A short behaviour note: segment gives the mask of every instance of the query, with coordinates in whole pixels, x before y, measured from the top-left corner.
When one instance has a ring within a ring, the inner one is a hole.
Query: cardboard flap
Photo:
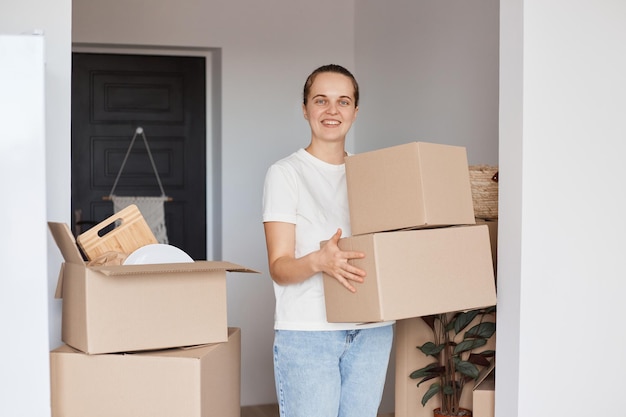
[[[73,235],[70,230],[68,225],[64,223],[48,222],[49,229],[63,257],[66,262],[83,264],[84,262]]]
[[[64,262],[61,266],[57,282],[54,299],[62,299],[63,279],[64,274],[65,270],[65,264]]]
[[[79,350],[74,348],[66,344],[63,344],[58,347],[52,350],[50,354],[61,354],[65,353],[76,354],[82,354],[84,353]]]
[[[474,384],[474,390],[479,386],[480,386],[483,381],[495,370],[495,357],[491,362],[489,366],[484,368],[479,374]]]
[[[175,263],[155,264],[133,265],[106,266],[92,267],[90,269],[101,273],[107,276],[123,276],[162,273],[195,272],[226,271],[231,272],[258,273],[259,272],[233,263],[222,261],[198,261],[191,263]]]

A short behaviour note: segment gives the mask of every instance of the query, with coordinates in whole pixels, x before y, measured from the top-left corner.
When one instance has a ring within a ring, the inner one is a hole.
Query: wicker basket
[[[498,167],[486,165],[471,165],[469,168],[471,186],[475,217],[480,219],[493,220],[498,219]]]

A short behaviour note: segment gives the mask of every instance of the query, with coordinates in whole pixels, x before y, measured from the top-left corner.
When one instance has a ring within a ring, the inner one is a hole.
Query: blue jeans
[[[382,396],[393,337],[393,325],[388,325],[367,329],[339,331],[298,331],[276,330],[274,344],[274,367],[276,387],[281,417],[376,417]]]

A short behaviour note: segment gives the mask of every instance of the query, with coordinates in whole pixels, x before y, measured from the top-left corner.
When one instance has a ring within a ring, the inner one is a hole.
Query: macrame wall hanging
[[[114,207],[114,213],[118,212],[131,204],[135,204],[138,208],[153,232],[158,242],[162,244],[169,244],[165,222],[164,203],[172,199],[166,196],[152,155],[149,146],[146,136],[142,127],[137,127],[122,163],[110,193],[107,199],[112,200]],[[161,196],[118,196],[114,194],[116,187],[136,139],[139,134],[142,138],[144,143],[156,178],[161,191]]]

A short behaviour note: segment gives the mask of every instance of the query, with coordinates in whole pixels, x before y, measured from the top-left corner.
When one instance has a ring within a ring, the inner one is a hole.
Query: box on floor
[[[375,233],[339,239],[339,247],[344,250],[365,252],[365,258],[349,261],[354,265],[366,271],[367,275],[363,284],[355,284],[356,293],[349,292],[333,278],[324,274],[324,284],[327,318],[329,322],[373,322],[401,319],[496,305],[496,293],[490,239],[487,225],[477,225]]]
[[[395,345],[395,417],[433,417],[433,409],[441,406],[438,397],[433,397],[422,407],[421,400],[430,385],[430,381],[416,387],[417,381],[408,377],[412,372],[433,362],[434,358],[427,356],[416,348],[433,339],[432,331],[421,318],[402,319],[396,322]],[[476,404],[479,408],[472,414],[476,417],[493,417],[482,413],[488,405],[488,400],[479,399],[477,403],[472,404],[477,393],[480,398],[485,394],[489,396],[489,392],[472,391],[471,381],[466,386],[461,397],[460,406],[466,408],[474,410]],[[492,337],[482,350],[495,349],[496,338]]]
[[[466,151],[464,147],[418,142],[412,142],[407,144],[351,155],[345,159],[352,236],[385,231],[424,227],[471,224],[475,223],[472,195]]]
[[[472,408],[473,412],[473,417],[494,417],[495,413],[495,359],[491,366],[484,369],[475,384],[473,392],[473,404]]]
[[[160,349],[228,341],[226,293],[226,272],[256,272],[247,268],[227,262],[201,261],[190,263],[88,267],[84,262],[67,224],[49,222],[49,228],[65,260],[61,267],[56,296],[63,299],[62,312],[62,342],[86,353],[95,354]]]
[[[85,354],[65,345],[50,352],[51,372],[51,401],[53,417],[170,417],[174,416],[197,417],[240,417],[240,377],[241,333],[239,328],[228,328],[228,342],[193,347],[145,352],[96,355]]]

